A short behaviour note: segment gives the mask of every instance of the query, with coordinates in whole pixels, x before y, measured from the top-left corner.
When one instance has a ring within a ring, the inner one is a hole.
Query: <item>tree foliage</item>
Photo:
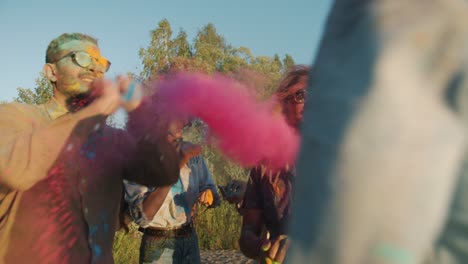
[[[172,71],[186,71],[210,73],[218,72],[234,76],[238,76],[248,72],[250,76],[257,75],[261,75],[265,78],[255,78],[266,80],[260,87],[254,87],[261,97],[267,97],[272,94],[277,83],[283,73],[295,63],[290,55],[286,54],[282,61],[276,53],[273,57],[265,56],[254,56],[249,48],[245,47],[233,47],[223,36],[218,33],[214,24],[210,23],[204,26],[199,30],[191,43],[188,41],[186,32],[181,28],[176,37],[173,37],[173,32],[170,23],[165,19],[160,21],[155,29],[150,31],[151,40],[148,47],[140,49],[139,55],[143,65],[143,69],[139,76],[145,79],[152,78],[157,78],[162,74]],[[245,77],[240,79],[247,81]]]
[[[288,54],[286,54],[283,60],[283,66],[284,70],[287,70],[292,67],[295,63],[292,57]]]
[[[17,87],[18,97],[14,98],[14,101],[29,104],[33,104],[37,105],[45,103],[52,97],[53,93],[53,88],[49,80],[41,73],[39,77],[35,81],[36,85],[33,89]]]

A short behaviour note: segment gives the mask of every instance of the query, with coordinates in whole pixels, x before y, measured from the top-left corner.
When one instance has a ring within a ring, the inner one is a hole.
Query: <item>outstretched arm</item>
[[[0,106],[0,126],[2,133],[2,138],[0,141],[0,184],[4,185],[11,189],[21,190],[25,190],[29,188],[39,181],[47,177],[48,171],[56,160],[63,148],[72,133],[81,137],[85,137],[89,135],[97,124],[103,121],[106,116],[114,112],[120,104],[120,93],[108,82],[104,81],[98,84],[101,91],[100,96],[91,104],[78,112],[64,116],[53,121],[46,125],[42,126],[37,125],[35,118],[41,118],[33,114],[27,112],[32,109],[19,104],[6,104]]]

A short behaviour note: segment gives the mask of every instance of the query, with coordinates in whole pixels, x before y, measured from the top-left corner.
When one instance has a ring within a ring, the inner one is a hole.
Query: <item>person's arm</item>
[[[174,184],[178,181],[180,172],[179,166],[180,156],[171,144],[170,144],[163,138],[155,139],[147,138],[135,139],[127,133],[122,137],[126,137],[126,142],[122,144],[126,155],[123,178],[129,181],[152,187],[157,187],[170,186]]]
[[[161,187],[157,188],[149,187],[136,183],[124,179],[124,185],[125,189],[124,198],[128,206],[128,212],[132,219],[137,225],[144,226],[151,222],[155,214],[159,211],[171,187]]]
[[[251,170],[249,181],[246,188],[243,204],[239,211],[243,217],[243,222],[239,242],[240,248],[244,255],[250,258],[258,260],[261,263],[282,263],[287,253],[290,242],[285,235],[281,235],[272,239],[267,234],[269,230],[265,230],[264,206],[263,195],[260,187],[263,183],[260,181],[261,177],[261,171],[258,167]]]
[[[259,168],[253,168],[250,173],[248,183],[244,195],[244,201],[242,207],[239,212],[240,212],[243,218],[241,233],[239,240],[239,246],[244,255],[253,259],[259,259],[261,247],[264,241],[261,235],[264,227],[263,207],[263,203],[259,180],[261,176],[261,172]]]
[[[238,210],[241,207],[243,199],[247,184],[247,182],[240,180],[232,180],[225,186],[218,186],[221,192],[222,197],[230,204],[235,204]]]
[[[258,209],[244,209],[242,214],[243,218],[241,233],[239,241],[239,245],[241,250],[244,255],[252,259],[258,259],[261,254],[261,248],[265,240],[261,237],[262,229],[264,225],[264,221],[263,217],[262,210]]]
[[[164,202],[171,188],[171,186],[164,186],[157,188],[152,192],[143,200],[143,204],[142,208],[147,218],[152,219],[153,219],[156,214],[159,210]]]
[[[142,215],[146,221],[150,221],[159,210],[168,194],[172,185],[178,181],[180,172],[179,169],[180,156],[172,145],[162,138],[158,140],[147,138],[140,139],[137,143],[129,133],[124,132],[121,137],[122,141],[121,144],[127,158],[123,176],[127,189],[127,196],[131,196],[140,197],[140,199],[133,198],[129,204],[130,210],[136,211],[141,211],[133,214],[135,215]],[[142,189],[146,190],[143,193]]]
[[[220,195],[219,195],[215,184],[211,174],[205,161],[200,155],[195,158],[197,166],[199,173],[199,189],[200,195],[199,199],[201,203],[212,208],[219,206],[221,202]],[[208,194],[209,191],[212,194]]]
[[[85,137],[91,132],[96,124],[103,121],[105,117],[92,107],[86,108],[76,113],[68,115],[53,121],[49,124],[43,127],[35,128],[29,117],[18,111],[14,105],[6,105],[0,107],[0,126],[2,130],[2,138],[0,141],[0,184],[5,185],[11,189],[22,190],[28,189],[36,183],[46,177],[48,171],[51,167],[64,147],[65,143],[72,133]],[[76,124],[80,124],[79,128]]]
[[[44,126],[38,127],[32,117],[27,115],[18,104],[7,104],[0,106],[0,127],[2,131],[2,138],[0,141],[0,184],[4,185],[11,189],[22,190],[28,189],[36,183],[46,177],[50,168],[53,164],[64,147],[67,140],[72,133],[79,136],[86,137],[94,129],[95,125],[104,120],[106,116],[113,113],[118,107],[120,103],[120,96],[119,91],[115,89],[111,82],[102,80],[98,82],[94,85],[95,89],[99,89],[99,97],[92,103],[78,112],[61,117]]]

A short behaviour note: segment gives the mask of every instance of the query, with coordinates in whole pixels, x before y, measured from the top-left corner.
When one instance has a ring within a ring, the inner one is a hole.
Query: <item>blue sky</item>
[[[113,63],[107,77],[111,78],[118,74],[129,72],[139,73],[141,69],[138,53],[139,48],[145,48],[149,43],[149,31],[155,29],[160,20],[166,18],[170,23],[175,35],[181,27],[188,33],[189,41],[193,39],[197,31],[208,23],[213,23],[219,34],[235,47],[244,46],[250,48],[254,55],[272,56],[276,53],[282,58],[286,53],[291,54],[297,63],[311,64],[315,55],[324,23],[332,0],[196,0],[165,0],[99,1],[83,0],[77,1],[55,0],[30,1],[22,0],[0,0],[0,30],[2,37],[0,44],[1,71],[0,101],[9,100],[16,96],[16,87],[34,88],[34,80],[38,77],[44,63],[45,51],[50,40],[65,32],[82,32],[98,38],[102,54]]]

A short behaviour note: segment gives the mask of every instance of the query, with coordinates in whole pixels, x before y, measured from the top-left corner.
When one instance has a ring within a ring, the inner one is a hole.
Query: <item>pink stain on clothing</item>
[[[37,254],[39,259],[45,263],[65,263],[69,262],[69,256],[66,251],[74,245],[74,240],[69,238],[76,237],[77,228],[72,227],[72,217],[69,211],[69,205],[66,201],[65,194],[69,188],[65,177],[65,173],[63,165],[58,165],[50,169],[49,176],[46,180],[49,192],[41,194],[38,198],[42,201],[49,201],[52,207],[45,209],[40,207],[36,208],[38,216],[42,216],[36,222],[37,227],[43,230],[33,249]],[[63,245],[58,247],[50,246],[51,240],[58,239],[61,241],[54,241],[55,243]],[[63,233],[66,228],[67,232]]]
[[[300,144],[300,138],[296,131],[286,123],[285,119],[280,113],[275,113],[274,108],[275,103],[274,99],[266,102],[258,102],[254,95],[244,86],[233,80],[219,75],[211,76],[200,74],[180,73],[155,84],[156,94],[156,100],[147,100],[140,111],[141,115],[150,116],[141,112],[159,113],[154,116],[161,116],[175,118],[194,116],[203,120],[211,130],[207,139],[211,144],[215,144],[224,154],[244,166],[254,166],[265,163],[270,169],[277,169],[294,163]],[[144,118],[137,112],[129,120],[130,125],[139,123],[141,129],[147,131],[153,129],[141,127]]]

